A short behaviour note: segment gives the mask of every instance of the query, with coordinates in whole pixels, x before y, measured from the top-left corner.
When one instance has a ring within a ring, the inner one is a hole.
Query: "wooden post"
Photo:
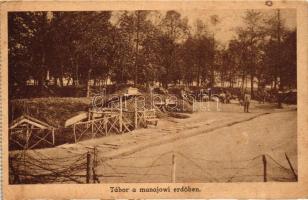
[[[91,91],[90,82],[92,69],[91,68],[88,70],[87,85],[86,97],[90,97],[91,92],[90,89]],[[92,55],[90,55],[90,61],[92,64]]]
[[[266,156],[264,155],[262,155],[263,164],[264,174],[264,182],[267,182],[267,165]]]
[[[26,140],[25,147],[23,148],[28,149],[29,145],[29,141],[30,135],[29,127],[27,124],[26,136]]]
[[[86,121],[90,121],[92,118],[91,113],[89,108],[88,111],[88,120]],[[89,128],[89,123],[86,123],[86,127]]]
[[[150,93],[151,105],[151,109],[153,109],[154,108],[153,103],[153,89],[150,85]]]
[[[294,169],[289,159],[289,158],[285,152],[285,156],[287,160],[291,170],[294,176],[296,181],[298,181],[298,177],[297,174],[296,174]]]
[[[122,100],[122,96],[120,96],[120,110],[119,121],[119,125],[120,133],[122,133],[122,127],[123,123],[122,125],[123,121],[122,122],[123,118],[123,109]]]
[[[135,105],[134,108],[135,106],[135,129],[139,128],[138,127],[138,113],[137,104],[137,100],[135,97],[135,103],[134,101]]]
[[[87,155],[87,168],[86,179],[86,183],[91,183],[93,179],[93,163],[92,156],[90,152],[88,152]]]
[[[88,121],[92,120],[91,119],[91,113],[89,108],[88,113]]]
[[[22,154],[23,158],[23,166],[24,164],[23,169],[25,174],[24,177],[28,176],[27,175],[27,171],[26,160],[26,151],[27,153],[26,149],[24,152],[23,150],[23,156]]]
[[[93,180],[90,182],[95,183],[96,181],[96,177],[97,179],[96,175],[95,170],[97,164],[96,160],[97,158],[96,156],[97,154],[95,145],[93,148],[93,152],[91,152],[92,154],[92,158],[91,156],[92,162],[92,168],[90,168],[92,171],[92,176],[91,180]]]
[[[10,180],[10,184],[19,184],[20,182],[19,173],[18,175],[18,170],[15,170],[14,166],[13,165],[14,163],[12,162],[14,162],[12,157],[9,157],[9,167],[13,177],[13,180],[10,179],[9,182]]]
[[[55,144],[55,132],[53,127],[52,129],[52,142],[54,146]]]
[[[107,117],[108,116],[104,115],[104,124],[105,134],[107,137],[108,133],[108,129],[107,131],[108,127],[108,123],[107,125],[108,121],[107,123]]]
[[[128,96],[124,95],[124,108],[127,109],[127,97]]]
[[[217,110],[215,111],[220,111],[219,104],[219,98],[217,98],[216,103],[216,108]]]
[[[97,151],[96,147],[94,147],[93,152],[93,183],[100,183],[100,181],[96,173],[97,161]]]
[[[207,111],[210,111],[210,97],[208,101]]]
[[[196,106],[193,98],[192,103],[192,109],[194,113],[196,111],[195,106]]]
[[[77,142],[76,131],[76,124],[73,124],[73,131],[75,143]]]
[[[91,120],[91,131],[92,137],[93,139],[95,135],[94,132],[94,122],[92,118]]]
[[[171,173],[172,179],[172,183],[175,183],[176,181],[176,167],[175,156],[176,155],[172,154],[172,169]]]

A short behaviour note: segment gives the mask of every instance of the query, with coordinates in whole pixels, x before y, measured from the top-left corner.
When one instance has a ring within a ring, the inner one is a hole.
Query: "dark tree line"
[[[296,30],[288,30],[285,26],[278,9],[269,17],[264,17],[261,12],[254,10],[248,10],[243,18],[244,26],[237,29],[237,37],[230,41],[227,46],[222,46],[202,20],[196,20],[191,27],[187,18],[182,17],[177,11],[167,11],[164,15],[159,11],[130,11],[74,12],[9,12],[9,86],[23,88],[30,79],[34,80],[34,84],[40,87],[47,85],[47,79],[59,87],[85,85],[91,80],[96,84],[106,84],[108,80],[118,83],[130,83],[148,85],[156,82],[166,87],[170,84],[181,84],[211,87],[218,83],[225,87],[234,87],[237,81],[241,79],[241,86],[243,90],[249,81],[253,93],[254,82],[260,87],[271,85],[276,89],[285,87],[296,87]],[[220,22],[218,16],[212,16],[212,26]]]

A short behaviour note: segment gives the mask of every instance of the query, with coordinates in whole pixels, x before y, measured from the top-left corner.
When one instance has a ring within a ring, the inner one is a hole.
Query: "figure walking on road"
[[[244,95],[244,112],[248,113],[249,111],[249,107],[251,98],[250,94],[246,93]]]

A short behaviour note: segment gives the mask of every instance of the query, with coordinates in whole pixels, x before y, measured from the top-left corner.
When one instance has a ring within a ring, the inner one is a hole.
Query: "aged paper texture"
[[[308,122],[308,71],[308,22],[308,7],[305,1],[99,1],[35,1],[3,2],[1,6],[1,75],[3,186],[5,200],[35,199],[54,199],[177,198],[308,198],[308,138],[306,129]]]

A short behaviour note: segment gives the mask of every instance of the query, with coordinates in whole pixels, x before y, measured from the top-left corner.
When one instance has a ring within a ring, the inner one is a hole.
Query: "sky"
[[[244,25],[242,19],[245,14],[246,10],[242,9],[242,10],[200,10],[194,9],[196,10],[178,10],[183,17],[187,17],[189,20],[189,24],[193,27],[193,22],[198,18],[202,20],[208,25],[208,29],[215,34],[216,39],[223,44],[225,44],[234,37],[236,34],[235,30],[236,28]],[[296,28],[296,9],[281,9],[280,11],[282,20],[285,22],[285,26],[289,29],[293,29]],[[210,19],[212,15],[217,15],[220,22],[215,27],[210,23]],[[269,16],[275,14],[276,10],[266,10],[258,10],[266,16]]]
[[[191,9],[186,9],[188,10],[182,9],[184,10],[175,10],[180,13],[183,18],[186,17],[190,26],[193,27],[196,20],[199,19],[203,21],[207,26],[209,32],[214,33],[216,40],[223,45],[226,45],[232,39],[236,36],[236,28],[244,25],[242,18],[247,10],[243,9],[216,10]],[[285,26],[289,29],[296,29],[296,9],[281,9],[280,11],[282,20],[285,22]],[[265,16],[270,16],[275,14],[277,10],[268,9],[258,10]],[[211,16],[217,15],[220,22],[214,27],[211,23]],[[164,17],[166,11],[158,11],[160,17]],[[116,13],[114,13],[114,18],[116,18]]]

